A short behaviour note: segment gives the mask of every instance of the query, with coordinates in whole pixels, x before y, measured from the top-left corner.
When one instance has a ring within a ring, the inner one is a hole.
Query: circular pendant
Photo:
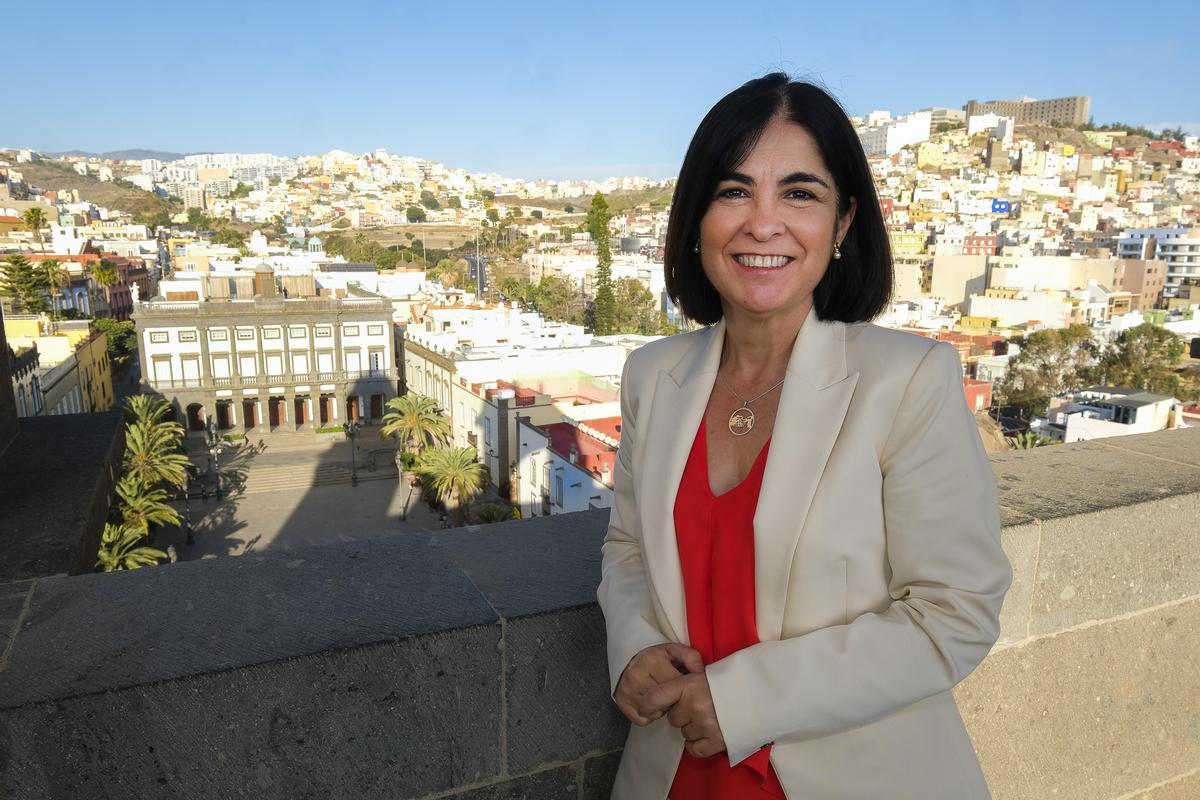
[[[728,426],[731,433],[736,436],[742,436],[747,434],[751,431],[754,424],[755,416],[753,411],[748,407],[743,406],[735,410],[730,416],[728,422]]]

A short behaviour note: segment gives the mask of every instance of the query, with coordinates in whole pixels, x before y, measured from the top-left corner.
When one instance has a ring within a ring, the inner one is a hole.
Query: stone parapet
[[[129,573],[41,579],[0,586],[0,787],[13,798],[219,797],[290,798],[607,798],[627,727],[607,696],[603,622],[594,598],[607,510],[424,534],[407,534],[281,553],[173,564]],[[1200,428],[1052,447],[993,457],[1014,581],[1003,611],[1001,640],[984,664],[955,690],[995,798],[1180,798],[1194,795],[1200,767],[1200,735],[1194,711],[1200,680],[1193,652],[1200,633]]]

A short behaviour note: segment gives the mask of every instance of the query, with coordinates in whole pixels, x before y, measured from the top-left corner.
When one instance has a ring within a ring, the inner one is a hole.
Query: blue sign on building
[[[993,213],[1008,213],[1011,209],[1010,202],[1006,200],[993,199],[991,209]]]

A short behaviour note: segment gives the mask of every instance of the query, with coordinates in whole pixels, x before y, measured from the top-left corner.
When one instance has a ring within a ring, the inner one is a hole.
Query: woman
[[[946,343],[866,324],[886,306],[892,288],[888,240],[864,152],[844,112],[824,90],[774,74],[751,81],[722,99],[703,120],[689,147],[676,188],[666,244],[667,290],[687,317],[710,326],[650,343],[627,359],[622,381],[622,437],[598,596],[606,619],[613,698],[632,723],[612,797],[687,800],[698,798],[988,798],[988,790],[950,689],[980,664],[999,634],[998,614],[1012,571],[1002,550],[994,478],[963,396],[958,353]]]

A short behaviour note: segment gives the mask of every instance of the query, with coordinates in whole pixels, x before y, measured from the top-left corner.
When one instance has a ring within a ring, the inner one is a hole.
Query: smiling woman
[[[988,790],[950,690],[982,661],[999,633],[998,615],[1013,574],[1002,549],[994,478],[963,395],[958,354],[948,345],[868,323],[886,306],[893,282],[887,236],[864,151],[844,112],[823,89],[776,74],[749,82],[717,103],[701,123],[690,146],[676,188],[666,244],[667,289],[685,315],[707,327],[648,343],[628,357],[621,382],[622,431],[598,597],[606,618],[612,698],[633,724],[614,786],[613,798],[803,798],[807,800],[884,797],[987,798]]]

